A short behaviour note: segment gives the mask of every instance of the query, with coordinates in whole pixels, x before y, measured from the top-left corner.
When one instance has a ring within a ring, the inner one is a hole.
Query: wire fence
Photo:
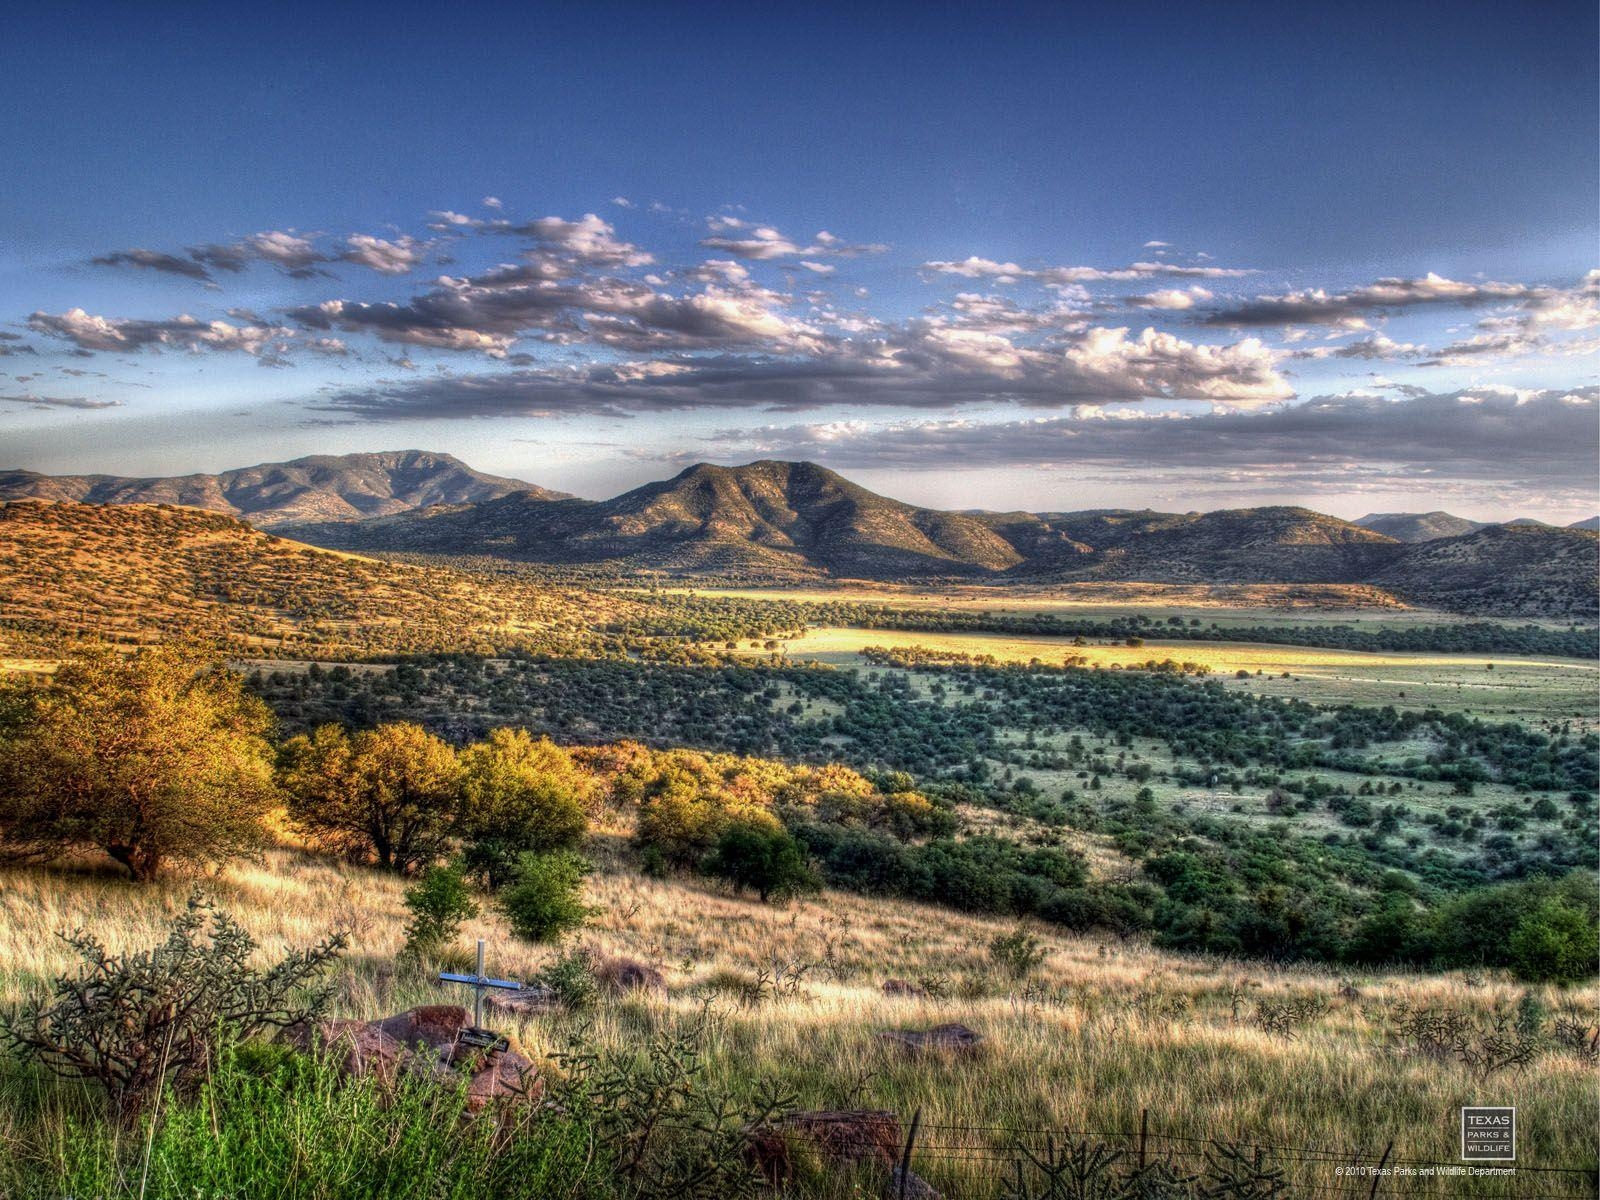
[[[899,1160],[921,1175],[948,1181],[945,1200],[967,1200],[958,1180],[980,1171],[989,1182],[981,1194],[1059,1198],[1123,1194],[1074,1186],[1068,1151],[1079,1150],[1079,1167],[1092,1160],[1129,1174],[1163,1162],[1179,1177],[1203,1177],[1206,1196],[1250,1198],[1330,1196],[1372,1198],[1408,1195],[1500,1197],[1536,1200],[1600,1195],[1600,1169],[1594,1164],[1579,1166],[1431,1159],[1411,1156],[1393,1142],[1381,1147],[1304,1146],[1263,1142],[1250,1137],[1199,1137],[1153,1131],[1146,1111],[1137,1131],[926,1123],[915,1119]],[[1235,1191],[1218,1182],[1231,1163],[1255,1179],[1237,1183]],[[1485,1167],[1507,1170],[1507,1174],[1472,1174]],[[1052,1165],[1062,1167],[1051,1190]]]

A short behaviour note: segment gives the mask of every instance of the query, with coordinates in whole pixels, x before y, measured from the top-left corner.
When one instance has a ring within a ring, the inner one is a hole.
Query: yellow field
[[[935,587],[842,581],[823,587],[723,589],[711,588],[666,589],[703,595],[818,603],[838,602],[886,605],[897,608],[1018,614],[1059,614],[1088,619],[1110,619],[1143,615],[1159,621],[1174,616],[1223,625],[1289,625],[1326,622],[1357,625],[1368,629],[1486,621],[1517,626],[1532,623],[1564,628],[1566,623],[1515,618],[1471,617],[1405,605],[1379,590],[1361,585],[1173,585],[1138,583],[1092,583],[1040,587],[963,585]]]
[[[920,647],[978,655],[991,655],[1003,662],[1061,663],[1066,655],[1082,655],[1099,668],[1139,666],[1152,659],[1200,663],[1230,688],[1324,703],[1392,704],[1398,708],[1437,707],[1445,711],[1467,711],[1486,718],[1530,721],[1573,720],[1586,725],[1594,720],[1600,687],[1600,664],[1557,658],[1480,657],[1431,653],[1377,653],[1267,644],[1148,640],[1140,647],[1098,644],[1074,646],[1069,638],[835,628],[822,628],[785,643],[788,655],[796,661],[814,660],[835,665],[863,665],[862,647]],[[1239,669],[1252,673],[1247,681],[1234,678]]]
[[[1518,1105],[1522,1165],[1590,1163],[1600,1084],[1591,1065],[1563,1052],[1547,1052],[1524,1072],[1501,1072],[1486,1083],[1456,1064],[1404,1055],[1386,1037],[1388,1005],[1401,999],[1480,1011],[1522,995],[1506,982],[1390,973],[1357,978],[1355,995],[1338,995],[1339,979],[1323,972],[1164,955],[1132,944],[1041,933],[1050,954],[1035,991],[999,978],[987,964],[986,942],[1009,926],[921,906],[832,892],[784,910],[688,883],[655,881],[612,867],[591,880],[590,897],[602,910],[586,940],[603,950],[653,962],[668,976],[667,995],[607,1002],[584,1035],[603,1042],[628,1043],[659,1023],[693,1017],[709,999],[714,1017],[707,1052],[713,1073],[730,1080],[778,1079],[807,1107],[922,1108],[927,1156],[916,1169],[955,1196],[990,1196],[994,1177],[964,1155],[1005,1150],[1005,1128],[1065,1127],[1118,1133],[1136,1130],[1141,1109],[1149,1109],[1152,1131],[1183,1136],[1237,1135],[1283,1145],[1351,1147],[1351,1162],[1372,1161],[1391,1138],[1402,1157],[1454,1161],[1454,1109],[1475,1102]],[[354,930],[353,950],[340,976],[339,1011],[369,1017],[452,996],[420,974],[395,969],[405,916],[401,881],[282,849],[255,866],[233,867],[207,886],[272,951],[309,944],[336,922]],[[118,950],[149,945],[191,885],[182,879],[139,888],[106,875],[27,870],[0,876],[0,1004],[71,964],[54,932],[84,924]],[[967,1062],[915,1061],[887,1052],[874,1036],[881,1029],[920,1028],[959,1020],[988,1037],[987,1053]],[[707,988],[716,975],[754,975],[777,964],[806,968],[796,994],[752,1005]],[[462,938],[486,937],[493,973],[526,978],[551,952],[517,943],[492,915],[470,924]],[[1253,1019],[1258,998],[1313,994],[1329,998],[1330,1010],[1289,1037],[1264,1032]],[[536,1059],[561,1046],[582,1020],[543,1016],[520,1022],[510,1032]],[[936,974],[947,976],[959,997],[941,1001],[884,996],[883,980]],[[1593,988],[1541,994],[1553,1009],[1593,1013],[1600,996]],[[1449,1195],[1517,1196],[1516,1181],[1474,1181],[1469,1191]],[[1330,1163],[1299,1176],[1304,1184],[1329,1184]],[[1420,1183],[1407,1194],[1444,1195]],[[0,1147],[9,1131],[0,1115]]]

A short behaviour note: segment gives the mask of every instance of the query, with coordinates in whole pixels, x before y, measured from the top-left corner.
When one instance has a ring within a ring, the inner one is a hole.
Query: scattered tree
[[[261,819],[275,799],[268,735],[273,717],[262,701],[244,692],[241,677],[188,651],[165,645],[123,657],[104,647],[82,651],[63,662],[48,683],[12,693],[0,724],[0,843],[14,855],[50,856],[75,847],[99,849],[124,866],[135,881],[151,880],[168,861],[214,862],[253,848],[262,838]]]
[[[352,861],[374,861],[383,869],[408,872],[437,860],[445,851],[457,811],[460,771],[455,753],[448,744],[412,722],[387,724],[349,736],[340,726],[324,725],[310,735],[293,738],[283,746],[279,768],[292,819],[316,840]]]
[[[578,848],[587,832],[589,811],[597,788],[592,776],[573,761],[572,755],[546,738],[535,739],[524,729],[497,728],[483,741],[461,751],[461,834],[467,840],[466,861],[470,869],[483,873],[492,889],[507,881],[519,854]]]

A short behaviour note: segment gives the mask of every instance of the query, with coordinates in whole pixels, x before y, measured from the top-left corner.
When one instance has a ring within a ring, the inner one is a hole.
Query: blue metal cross
[[[438,978],[441,982],[459,983],[471,986],[475,994],[474,1013],[474,1028],[481,1028],[483,1019],[482,1011],[484,994],[488,989],[520,990],[523,985],[516,981],[490,978],[484,974],[485,942],[481,939],[477,940],[475,974],[467,975],[440,971]]]

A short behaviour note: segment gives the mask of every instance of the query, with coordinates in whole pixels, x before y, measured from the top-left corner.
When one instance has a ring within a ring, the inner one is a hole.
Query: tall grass
[[[610,1165],[595,1155],[588,1130],[547,1109],[518,1110],[503,1124],[464,1116],[464,1090],[443,1088],[418,1076],[381,1091],[371,1080],[348,1084],[328,1062],[273,1047],[243,1047],[224,1055],[192,1097],[166,1097],[165,1112],[151,1114],[134,1129],[110,1127],[91,1106],[68,1103],[34,1124],[51,1135],[34,1143],[14,1142],[0,1164],[0,1193],[8,1197],[139,1197],[193,1200],[197,1197],[280,1197],[286,1200],[351,1200],[368,1197],[402,1200],[465,1200],[486,1195],[602,1198],[614,1194]],[[18,1081],[9,1081],[6,1093],[14,1096]]]
[[[748,1094],[762,1081],[779,1084],[807,1108],[858,1107],[922,1112],[924,1149],[916,1169],[955,1198],[999,1195],[995,1156],[1009,1150],[1011,1129],[1136,1132],[1146,1109],[1151,1133],[1346,1148],[1349,1163],[1374,1163],[1389,1141],[1400,1158],[1456,1161],[1458,1107],[1472,1104],[1517,1105],[1520,1166],[1592,1166],[1600,1089],[1593,1061],[1552,1046],[1526,1067],[1481,1078],[1460,1062],[1407,1053],[1392,1035],[1395,1003],[1445,1005],[1480,1016],[1525,994],[1505,977],[1383,972],[1342,981],[1322,970],[1161,954],[1139,944],[1039,932],[1048,958],[1028,984],[1000,978],[989,959],[988,943],[1010,925],[911,903],[832,892],[786,908],[763,906],[694,882],[647,879],[610,862],[602,839],[587,897],[601,912],[581,937],[598,951],[648,961],[666,972],[668,991],[610,998],[594,1012],[501,1022],[523,1052],[544,1065],[574,1043],[624,1049],[709,1012],[703,1048],[710,1084]],[[237,1061],[202,1094],[169,1108],[149,1149],[101,1129],[91,1097],[14,1068],[0,1078],[0,1163],[0,1195],[30,1195],[31,1180],[54,1179],[54,1195],[157,1195],[272,1195],[405,1195],[413,1172],[433,1172],[444,1196],[460,1181],[502,1178],[474,1132],[458,1134],[445,1099],[416,1096],[388,1111],[303,1064]],[[353,928],[353,952],[341,969],[338,1013],[366,1018],[457,998],[422,970],[395,967],[407,917],[400,880],[283,849],[205,883],[259,941],[264,956],[311,943],[336,922]],[[151,944],[192,885],[187,879],[137,888],[92,871],[19,870],[0,875],[0,1004],[72,964],[53,930],[88,925],[115,950]],[[605,1177],[566,1173],[583,1131],[553,1125],[530,1130],[522,1172],[548,1171],[549,1190],[505,1194],[597,1195]],[[969,1059],[911,1058],[878,1040],[877,1031],[959,1021],[986,1035],[985,1051]],[[1514,1179],[1407,1179],[1406,1194],[1516,1196],[1538,1190],[1592,1196],[1593,1177],[1525,1176]],[[492,973],[522,979],[536,974],[554,951],[520,944],[490,911],[463,928],[461,948],[485,936]],[[1285,1035],[1265,1032],[1253,1018],[1259,998],[1325,997],[1328,1011]],[[1596,1022],[1597,988],[1532,989],[1544,1006]],[[939,982],[949,998],[885,996],[886,977]],[[1332,1186],[1332,1164],[1294,1167],[1300,1186]],[[755,986],[775,966],[800,973],[791,989]]]

